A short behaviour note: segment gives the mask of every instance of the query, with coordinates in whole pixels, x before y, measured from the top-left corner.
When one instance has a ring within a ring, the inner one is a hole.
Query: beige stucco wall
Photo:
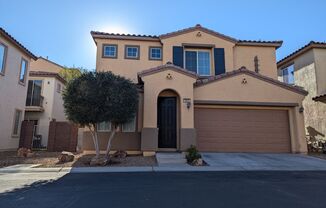
[[[257,56],[259,61],[259,73],[266,76],[270,77],[274,79],[277,79],[277,70],[276,59],[275,48],[273,47],[267,47],[247,46],[236,46],[234,49],[234,69],[237,69],[243,66],[244,66],[250,70],[255,70],[254,59],[255,56]]]
[[[175,91],[179,95],[180,117],[180,128],[194,128],[193,105],[188,109],[183,101],[184,98],[189,98],[193,101],[193,84],[196,80],[194,78],[185,75],[172,70],[168,70],[161,72],[142,77],[142,79],[144,82],[144,107],[143,128],[157,128],[157,103],[158,95],[164,90],[169,89]],[[169,72],[172,76],[172,79],[167,79],[166,77]]]
[[[22,58],[26,59],[30,64],[30,58],[24,54],[8,41],[0,37],[0,41],[8,47],[5,68],[5,75],[0,75],[0,133],[0,150],[14,149],[18,148],[19,141],[19,137],[12,137],[15,109],[18,109],[22,111],[22,115],[21,120],[25,119],[24,118],[24,112],[26,99],[27,89],[27,84],[23,85],[19,84],[19,77],[21,61]],[[28,77],[28,71],[26,76],[26,84]]]
[[[41,71],[48,72],[59,73],[63,68],[42,58],[40,58],[35,61],[33,61],[31,62],[30,67],[31,71]]]
[[[182,46],[182,44],[200,44],[213,45],[217,48],[224,48],[225,54],[225,63],[226,71],[231,71],[239,68],[242,66],[246,66],[249,70],[254,70],[254,57],[257,55],[259,59],[259,64],[260,72],[264,75],[277,79],[275,47],[255,46],[239,46],[228,40],[197,30],[187,33],[163,39],[160,41],[129,40],[107,39],[96,39],[97,45],[97,56],[96,67],[97,71],[112,71],[113,73],[121,75],[131,79],[135,82],[137,82],[137,72],[174,61],[173,60],[173,46]],[[140,60],[125,59],[125,45],[140,45]],[[114,44],[118,45],[118,58],[102,58],[103,48],[103,44]],[[162,61],[153,60],[149,60],[149,46],[161,46],[163,58]],[[213,48],[208,50],[211,52],[211,75],[214,75],[214,65]],[[202,33],[200,37],[196,36],[198,32]]]
[[[292,107],[286,108],[289,113],[291,134],[292,152],[306,152],[307,150],[305,138],[304,119],[303,113],[299,113],[299,109],[302,105],[303,95],[291,91],[245,74],[239,74],[235,76],[198,87],[194,88],[194,100],[206,100],[229,101],[259,102],[289,103],[298,103],[299,107]],[[247,84],[242,84],[243,79],[247,79]]]
[[[322,94],[326,93],[326,49],[320,49],[317,48],[313,49],[315,57],[316,71],[317,90],[317,94]]]
[[[42,95],[44,98],[43,103],[43,107],[44,111],[40,112],[25,112],[25,120],[38,120],[38,133],[42,135],[42,145],[47,146],[48,137],[49,123],[52,119],[56,119],[58,121],[65,121],[67,120],[65,116],[64,111],[62,96],[62,92],[60,93],[57,92],[56,87],[58,82],[64,87],[63,83],[62,83],[53,77],[30,77],[29,80],[42,80]]]
[[[97,43],[96,70],[99,71],[111,71],[116,74],[123,76],[130,79],[134,82],[138,82],[137,77],[137,72],[150,68],[157,66],[162,65],[163,62],[159,60],[149,60],[149,46],[161,46],[160,41],[147,41],[127,40],[105,39],[96,39]],[[102,56],[103,44],[118,44],[118,54],[117,58],[103,58]],[[125,45],[140,45],[140,59],[125,59]],[[163,54],[164,57],[164,51]]]

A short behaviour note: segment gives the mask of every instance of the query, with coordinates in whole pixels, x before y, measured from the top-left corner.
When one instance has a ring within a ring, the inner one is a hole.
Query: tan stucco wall
[[[307,148],[306,146],[304,123],[304,118],[303,113],[299,113],[299,107],[301,107],[304,96],[280,87],[270,83],[268,83],[248,75],[244,74],[240,74],[233,77],[201,86],[194,89],[194,100],[206,100],[229,101],[259,102],[290,103],[299,103],[298,107],[287,108],[290,115],[290,120],[292,151],[305,153]],[[247,79],[247,84],[242,84],[243,79]]]
[[[111,71],[116,74],[123,76],[130,79],[134,82],[137,82],[137,72],[150,68],[157,66],[162,65],[163,62],[159,60],[149,60],[149,46],[157,46],[161,47],[160,42],[156,41],[147,41],[125,40],[99,39],[96,39],[97,43],[96,70],[99,71]],[[103,44],[118,44],[118,58],[103,58],[102,56]],[[140,45],[140,59],[125,59],[125,45]]]
[[[233,42],[221,38],[198,30],[191,32],[163,39],[159,41],[129,40],[105,39],[96,38],[97,46],[97,54],[96,67],[97,71],[112,71],[113,73],[121,75],[131,79],[135,82],[137,82],[137,72],[174,61],[173,60],[173,46],[182,46],[182,44],[200,44],[213,45],[217,48],[224,48],[225,54],[225,63],[226,71],[231,71],[239,68],[242,66],[246,66],[249,70],[254,70],[254,57],[257,55],[259,59],[259,66],[261,74],[277,79],[275,47],[243,46],[236,46]],[[125,59],[125,45],[140,45],[140,59],[138,60]],[[118,45],[118,58],[103,58],[102,56],[103,44],[114,44]],[[162,46],[163,61],[149,60],[149,46]],[[214,75],[214,64],[213,49],[205,49],[211,51],[211,75]],[[202,33],[200,37],[196,36],[198,32]]]
[[[35,61],[32,61],[30,67],[31,71],[41,71],[48,72],[59,73],[63,68],[42,58],[40,58]]]
[[[320,94],[326,93],[326,49],[320,49],[314,48],[316,49],[313,49],[315,57],[316,71],[317,90],[317,93]]]
[[[255,70],[254,59],[255,56],[257,56],[259,61],[258,63],[259,65],[259,73],[266,76],[270,77],[274,79],[277,79],[277,70],[276,59],[275,48],[273,47],[267,47],[247,46],[236,46],[234,49],[234,69],[237,69],[243,66],[244,66],[250,70]]]
[[[158,95],[164,90],[169,89],[175,91],[179,95],[180,117],[180,128],[194,128],[193,109],[193,104],[188,110],[183,100],[185,98],[189,98],[193,101],[193,84],[196,80],[194,78],[190,77],[172,70],[167,70],[162,72],[149,75],[141,78],[144,82],[144,109],[143,128],[157,128],[157,103]],[[172,76],[171,80],[166,78],[166,77],[169,72]]]
[[[0,75],[0,133],[0,151],[8,149],[14,149],[18,148],[19,141],[19,137],[12,137],[13,124],[14,120],[15,109],[18,109],[22,111],[22,116],[21,120],[25,119],[24,118],[24,113],[26,98],[27,91],[27,87],[28,71],[26,74],[26,84],[24,85],[19,84],[19,77],[21,61],[22,58],[26,59],[30,64],[30,58],[23,54],[22,52],[9,42],[1,37],[0,36],[0,41],[8,47],[5,68],[5,75]]]
[[[60,83],[63,89],[64,84],[54,78],[50,77],[30,77],[29,80],[42,80],[42,95],[44,98],[43,102],[43,106],[44,112],[25,112],[25,120],[38,120],[38,130],[42,137],[42,143],[45,147],[47,145],[48,137],[49,123],[52,119],[56,119],[58,121],[67,121],[66,117],[65,117],[63,104],[62,93],[58,93],[56,89],[58,83]]]

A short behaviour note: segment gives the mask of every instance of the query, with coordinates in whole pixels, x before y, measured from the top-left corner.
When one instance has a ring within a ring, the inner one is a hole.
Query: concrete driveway
[[[304,155],[294,154],[270,154],[248,153],[201,153],[204,160],[210,166],[220,170],[237,170],[241,171],[246,170],[251,170],[255,171],[260,170],[276,170],[297,171],[295,170],[302,171],[306,170],[315,171],[326,170],[326,160],[321,159]]]

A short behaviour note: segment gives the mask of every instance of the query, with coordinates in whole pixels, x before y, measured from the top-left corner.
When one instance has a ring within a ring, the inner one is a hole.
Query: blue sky
[[[222,1],[214,0],[202,0],[198,1],[182,0],[164,0],[159,1],[149,0],[140,1],[96,0],[91,1],[81,0],[31,0],[27,1],[17,0],[0,0],[0,25],[36,55],[46,57],[62,65],[82,67],[89,69],[95,69],[95,45],[90,35],[91,30],[110,32],[120,32],[157,35],[192,26],[198,23],[208,28],[238,39],[261,40],[284,40],[283,46],[276,51],[278,60],[312,40],[319,41],[326,41],[326,0],[272,0],[268,1],[256,0],[226,0]]]

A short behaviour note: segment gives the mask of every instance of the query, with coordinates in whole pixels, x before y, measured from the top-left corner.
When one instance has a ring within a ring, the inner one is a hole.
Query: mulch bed
[[[42,165],[37,167],[90,167],[89,163],[95,155],[93,154],[74,153],[74,161],[65,163],[58,163],[58,157],[61,152],[35,151],[33,156],[27,158],[19,157],[17,156],[17,152],[13,151],[8,152],[0,152],[0,168],[3,167],[19,164],[40,164]],[[110,163],[108,166],[118,167],[133,166],[156,166],[157,164],[155,156],[151,157],[144,157],[141,155],[130,155],[124,158],[112,158]]]

